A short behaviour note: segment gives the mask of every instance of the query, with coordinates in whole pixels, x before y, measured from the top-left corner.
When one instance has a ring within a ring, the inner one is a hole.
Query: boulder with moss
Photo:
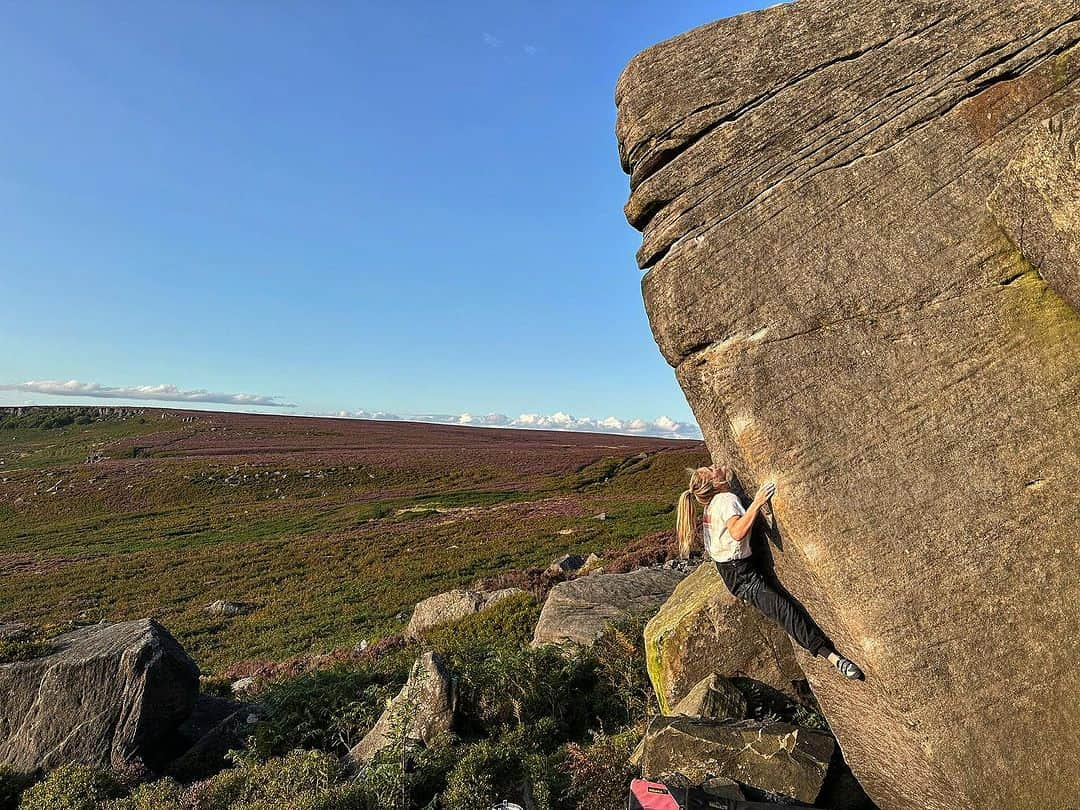
[[[797,695],[796,682],[804,677],[794,657],[791,643],[785,633],[755,609],[731,595],[712,562],[705,562],[682,581],[645,628],[646,659],[649,675],[662,712],[667,713],[700,682],[715,673],[728,677],[736,675],[752,678],[791,695]]]
[[[507,588],[489,592],[459,589],[448,591],[425,599],[417,604],[404,634],[409,638],[416,639],[421,637],[425,631],[433,627],[461,619],[487,609],[507,598],[527,593],[519,588]]]

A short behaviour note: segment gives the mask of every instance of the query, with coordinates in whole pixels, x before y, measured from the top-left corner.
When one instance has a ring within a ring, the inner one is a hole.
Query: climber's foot
[[[864,680],[865,676],[861,669],[853,662],[841,656],[837,655],[834,664],[836,668],[844,677],[855,680]]]

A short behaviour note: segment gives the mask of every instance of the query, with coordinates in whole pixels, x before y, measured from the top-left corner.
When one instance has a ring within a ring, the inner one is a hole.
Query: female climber
[[[864,675],[856,664],[838,654],[819,627],[784,595],[779,593],[767,583],[753,563],[750,545],[751,528],[759,510],[775,494],[775,483],[768,482],[761,486],[748,509],[743,507],[738,497],[730,491],[728,470],[721,465],[686,470],[690,473],[689,488],[679,496],[677,511],[677,533],[682,557],[688,557],[694,535],[694,502],[704,507],[703,526],[704,546],[730,592],[739,599],[753,605],[782,628],[801,646],[815,656],[825,655],[841,674],[848,678],[862,680]]]

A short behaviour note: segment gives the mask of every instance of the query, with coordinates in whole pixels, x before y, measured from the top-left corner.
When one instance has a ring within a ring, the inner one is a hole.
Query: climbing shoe
[[[857,680],[864,680],[865,676],[861,669],[853,662],[841,656],[838,659],[835,664],[836,669],[846,678]]]

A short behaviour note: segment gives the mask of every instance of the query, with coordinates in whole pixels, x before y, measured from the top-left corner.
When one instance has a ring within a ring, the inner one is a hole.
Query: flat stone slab
[[[678,774],[699,785],[713,778],[725,778],[808,804],[813,803],[821,790],[835,746],[835,741],[830,735],[783,723],[764,723],[755,721],[727,722],[681,717],[656,716],[650,723],[643,742],[641,768],[646,778],[663,780]]]
[[[612,622],[632,614],[655,611],[664,603],[686,574],[676,571],[648,568],[626,573],[596,574],[561,583],[551,589],[544,604],[534,633],[533,646],[571,642],[586,645],[594,643]]]

